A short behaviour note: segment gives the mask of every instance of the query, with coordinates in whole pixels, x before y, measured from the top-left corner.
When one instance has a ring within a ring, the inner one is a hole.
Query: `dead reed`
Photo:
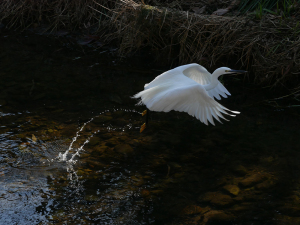
[[[38,26],[42,25],[53,31],[60,28],[67,28],[73,30],[77,29],[80,27],[86,27],[99,22],[103,18],[102,14],[106,15],[107,9],[114,7],[114,0],[74,0],[70,1],[66,0],[5,0],[0,2],[0,21],[4,22],[8,28],[20,28],[22,29],[33,26]]]
[[[104,32],[106,41],[118,40],[120,55],[124,56],[146,46],[169,62],[175,60],[179,64],[195,62],[210,68],[225,64],[229,66],[237,64],[251,71],[255,76],[256,82],[273,86],[284,85],[288,83],[290,87],[300,87],[299,80],[300,56],[299,52],[300,42],[300,26],[297,17],[283,18],[278,15],[264,15],[261,20],[257,20],[253,16],[223,16],[196,14],[188,11],[178,10],[178,6],[174,9],[166,7],[156,7],[132,0],[8,0],[0,1],[0,22],[4,23],[9,28],[22,28],[42,26],[47,25],[47,29],[51,31],[63,28],[73,30],[95,26],[94,33]],[[300,7],[297,6],[295,15],[300,15]],[[201,1],[202,6],[206,1]]]
[[[274,15],[267,15],[261,20],[256,20],[249,16],[232,17],[208,15],[201,15],[184,11],[173,10],[168,8],[158,8],[143,4],[138,4],[130,0],[123,0],[116,6],[115,13],[111,21],[115,26],[120,43],[120,54],[125,55],[145,46],[149,46],[155,51],[159,53],[164,53],[164,57],[171,60],[177,56],[180,64],[195,62],[199,63],[208,67],[213,67],[225,61],[233,63],[239,63],[255,74],[255,82],[276,86],[290,82],[290,87],[300,87],[295,81],[299,82],[300,54],[299,50],[300,44],[300,24],[296,18],[284,19]]]

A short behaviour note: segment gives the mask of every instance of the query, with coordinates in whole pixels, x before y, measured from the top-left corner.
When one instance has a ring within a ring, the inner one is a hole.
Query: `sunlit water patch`
[[[23,170],[11,168],[1,177],[0,186],[0,200],[1,204],[0,211],[0,220],[1,224],[36,224],[40,222],[46,222],[47,220],[46,216],[50,212],[50,208],[52,205],[51,195],[52,196],[54,192],[49,189],[49,185],[47,183],[47,173],[39,171]],[[42,205],[46,205],[45,206],[46,211],[42,212],[38,212],[36,209]]]
[[[113,162],[108,162],[102,169],[95,172],[95,176],[87,178],[92,170],[88,169],[77,169],[78,166],[87,162],[80,160],[81,154],[88,154],[84,149],[95,136],[111,134],[117,132],[121,135],[130,130],[139,128],[129,116],[127,120],[121,119],[115,123],[114,119],[115,114],[122,118],[126,114],[137,114],[136,110],[107,110],[81,124],[73,138],[51,140],[47,137],[40,138],[39,133],[31,134],[21,129],[37,122],[32,118],[23,121],[12,131],[5,132],[0,135],[1,167],[0,174],[2,207],[0,211],[0,223],[18,223],[29,224],[50,221],[59,221],[60,210],[68,208],[75,221],[80,222],[82,217],[73,216],[79,212],[74,205],[87,207],[91,212],[84,217],[86,221],[98,221],[104,224],[130,222],[134,222],[135,214],[140,211],[139,200],[134,200],[139,194],[139,190],[130,188],[128,183],[130,174],[122,165],[118,165]],[[84,193],[90,189],[85,184],[90,181],[102,183],[95,193],[88,196]],[[14,116],[16,115],[7,113],[6,116]],[[116,169],[124,172],[109,171]],[[19,137],[22,132],[27,133]],[[91,148],[95,143],[87,147]],[[72,206],[68,205],[71,200]]]
[[[107,154],[106,150],[110,151],[105,140],[102,144],[99,137],[113,137],[115,133],[120,136],[131,130],[139,130],[139,126],[135,127],[130,118],[128,124],[117,125],[111,119],[115,114],[124,116],[124,114],[141,114],[136,111],[127,109],[123,110],[117,110],[107,110],[90,119],[79,128],[65,152],[59,153],[57,160],[60,162],[65,162],[68,174],[66,187],[62,193],[63,202],[58,198],[55,212],[66,211],[70,214],[64,216],[75,223],[86,222],[93,222],[103,224],[148,224],[153,222],[151,218],[144,215],[150,215],[153,211],[151,200],[147,200],[147,205],[145,208],[145,200],[141,193],[141,187],[134,185],[138,178],[131,179],[134,173],[127,169],[128,165],[120,162],[120,157],[113,159],[112,152],[105,156],[106,162],[102,163],[92,159],[95,151],[94,146],[102,148],[98,156]],[[50,220],[54,222],[59,221],[59,214],[54,213]],[[89,165],[89,168],[76,165],[79,164]],[[96,121],[97,126],[93,127],[93,121]],[[129,154],[130,149],[124,151]],[[85,150],[87,144],[89,151]],[[81,208],[85,207],[84,213]],[[83,155],[83,160],[79,157]],[[88,154],[90,159],[86,159]],[[113,146],[118,145],[115,142]],[[97,167],[97,170],[91,170]],[[73,146],[77,143],[77,147]],[[86,129],[90,125],[92,126]],[[104,148],[105,150],[101,153]]]
[[[43,166],[43,157],[50,157],[42,153],[43,149],[41,145],[36,144],[31,141],[24,143],[21,139],[15,138],[13,132],[8,132],[0,135],[0,193],[0,200],[1,204],[0,211],[0,220],[1,224],[34,224],[47,221],[46,216],[50,210],[49,206],[52,206],[51,196],[53,192],[47,183],[47,177],[54,174],[47,169],[48,166]],[[45,204],[47,210],[43,213],[36,210],[41,204]]]

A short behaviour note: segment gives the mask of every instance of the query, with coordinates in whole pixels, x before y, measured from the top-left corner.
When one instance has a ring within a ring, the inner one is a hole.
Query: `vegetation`
[[[231,1],[232,7],[228,7],[230,1],[221,1],[210,3],[195,1],[169,1],[150,0],[146,1],[120,0],[76,0],[72,1],[62,0],[53,1],[49,0],[12,0],[0,2],[0,20],[7,28],[23,28],[43,26],[52,31],[62,28],[67,28],[71,30],[84,29],[95,34],[101,35],[107,42],[118,41],[120,55],[125,56],[147,46],[158,55],[163,55],[164,59],[177,64],[196,62],[210,68],[225,64],[233,67],[237,67],[236,63],[255,74],[255,80],[260,83],[268,84],[275,86],[288,84],[292,87],[299,87],[298,70],[300,62],[300,56],[299,52],[300,42],[299,34],[300,4],[294,0],[275,1],[271,0],[257,1],[243,0],[237,5],[236,1]],[[213,11],[227,6],[228,14],[221,16],[212,15]]]
[[[229,65],[238,62],[255,74],[255,78],[257,82],[273,85],[283,84],[290,81],[292,86],[297,79],[300,60],[299,49],[300,43],[299,34],[300,30],[299,25],[299,7],[294,9],[293,17],[285,19],[281,16],[277,16],[272,14],[265,14],[258,21],[252,14],[238,17],[218,16],[192,13],[160,7],[151,7],[141,4],[135,7],[128,2],[120,7],[115,9],[116,13],[112,21],[118,29],[118,35],[120,42],[120,52],[125,55],[144,46],[149,46],[158,53],[163,53],[164,57],[168,56],[168,59],[173,60],[175,55],[178,55],[179,64],[193,62],[197,62],[209,67],[217,65]]]
[[[276,7],[277,11],[281,10],[283,9],[285,11],[290,10],[287,8],[291,8],[294,4],[295,5],[300,1],[298,0],[262,0],[264,1],[258,0],[242,0],[238,9],[240,11],[244,13],[246,12],[250,12],[254,10],[259,6],[262,5],[264,9],[271,10],[275,9]]]

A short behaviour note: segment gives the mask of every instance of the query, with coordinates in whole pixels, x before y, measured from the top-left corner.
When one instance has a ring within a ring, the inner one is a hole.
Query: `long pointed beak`
[[[242,73],[246,73],[249,71],[237,70],[227,70],[229,71],[225,71],[228,72],[237,73],[238,74]]]

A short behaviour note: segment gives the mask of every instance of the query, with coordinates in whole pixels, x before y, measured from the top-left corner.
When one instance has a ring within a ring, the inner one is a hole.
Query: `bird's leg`
[[[140,133],[143,132],[146,127],[146,123],[145,123],[141,126],[140,131]]]
[[[150,112],[147,108],[144,112],[143,110],[142,116],[146,115],[146,122],[142,125],[140,129],[140,133],[143,132],[143,131],[146,127],[148,124],[149,116],[149,112]]]
[[[142,112],[142,116],[145,116],[143,115],[147,114],[147,109]]]

